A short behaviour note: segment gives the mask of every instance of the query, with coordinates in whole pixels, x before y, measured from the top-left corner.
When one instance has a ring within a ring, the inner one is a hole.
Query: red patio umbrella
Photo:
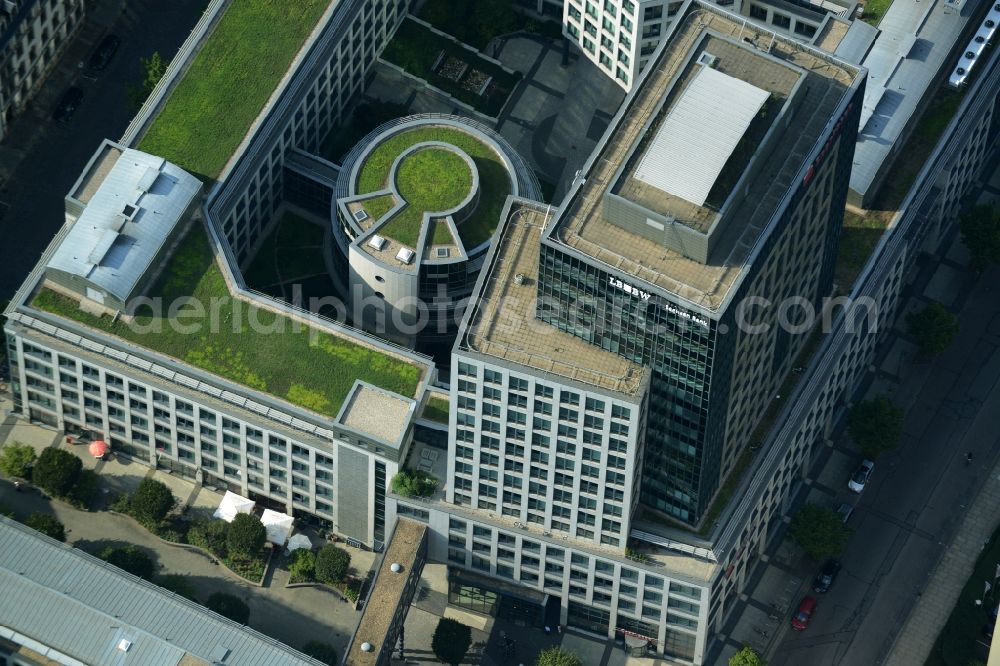
[[[96,440],[91,443],[89,447],[89,453],[96,458],[103,458],[107,454],[110,449],[109,445],[105,442],[101,440]]]

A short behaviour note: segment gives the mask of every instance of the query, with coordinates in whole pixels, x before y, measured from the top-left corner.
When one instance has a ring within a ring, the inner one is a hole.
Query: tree
[[[197,520],[192,524],[188,532],[187,539],[189,543],[204,549],[218,557],[223,558],[227,557],[227,537],[230,524],[220,519]]]
[[[266,541],[266,530],[258,517],[247,513],[238,513],[229,525],[226,541],[229,556],[234,557],[252,558],[259,555]]]
[[[82,465],[80,459],[64,449],[46,448],[38,458],[33,468],[32,477],[34,483],[51,494],[60,497],[67,495],[79,476]]]
[[[128,86],[128,93],[131,105],[138,110],[149,96],[165,73],[166,69],[166,64],[157,50],[148,59],[140,57],[143,79],[138,86]]]
[[[288,567],[292,580],[295,582],[311,580],[315,577],[316,556],[312,551],[305,549],[297,549],[289,557]]]
[[[841,516],[831,508],[815,504],[806,504],[797,512],[792,521],[789,532],[790,538],[803,549],[810,558],[819,562],[842,552],[852,532],[850,528],[845,525]]]
[[[24,522],[25,525],[52,538],[65,543],[65,529],[63,524],[55,517],[51,515],[39,512],[34,512]]]
[[[6,476],[10,478],[28,478],[31,473],[31,468],[36,459],[36,454],[34,448],[28,445],[19,444],[15,442],[4,448],[0,455],[0,471]]]
[[[88,511],[95,502],[100,494],[100,485],[99,476],[94,470],[86,469],[82,469],[79,474],[73,486],[66,497],[69,502],[79,509]]]
[[[858,403],[851,410],[848,417],[848,434],[867,457],[874,458],[882,453],[893,449],[897,446],[902,435],[903,421],[903,411],[894,405],[888,397],[881,395],[870,400]]]
[[[971,264],[974,269],[978,271],[984,270],[992,264],[1000,263],[1000,211],[990,206],[976,206],[963,216],[960,221],[960,227],[964,243],[970,252]]]
[[[471,644],[471,631],[469,627],[449,618],[440,618],[432,638],[432,649],[435,655],[444,663],[456,666],[462,662]]]
[[[302,652],[322,662],[331,666],[338,664],[336,650],[332,645],[319,641],[312,640],[305,644],[302,649]]]
[[[347,577],[351,560],[350,555],[346,551],[331,544],[327,544],[320,549],[316,557],[315,566],[315,578],[323,583],[330,584],[340,583]]]
[[[109,546],[100,552],[99,557],[106,562],[144,579],[152,580],[155,564],[146,552],[133,545],[118,547]]]
[[[219,592],[216,592],[209,596],[206,602],[206,606],[210,609],[221,615],[241,624],[247,625],[250,611],[246,603],[241,599],[233,595]]]
[[[577,654],[559,647],[552,647],[539,653],[534,666],[583,666],[582,660]]]
[[[391,486],[393,492],[404,497],[425,497],[433,494],[437,487],[437,480],[432,476],[420,470],[413,472],[407,470],[403,470],[392,477]]]
[[[133,494],[130,501],[131,514],[140,521],[158,523],[163,520],[175,504],[175,499],[168,487],[160,481],[150,478],[145,478],[140,483]]]
[[[906,323],[909,334],[914,337],[918,344],[922,353],[928,356],[940,354],[947,349],[958,332],[959,326],[955,317],[940,303],[934,302],[917,312],[911,313],[906,316]]]
[[[751,647],[747,645],[729,658],[728,662],[728,666],[766,666],[766,663],[760,655]]]

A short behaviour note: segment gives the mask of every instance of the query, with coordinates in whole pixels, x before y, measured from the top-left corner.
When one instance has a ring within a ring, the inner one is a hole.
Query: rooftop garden
[[[432,228],[429,234],[431,244],[438,245],[450,245],[455,243],[449,227],[444,219],[438,218],[432,221]]]
[[[519,73],[511,73],[495,63],[482,57],[474,50],[467,49],[458,42],[436,33],[425,26],[407,18],[400,26],[391,42],[385,48],[382,58],[416,77],[420,78],[456,99],[491,117],[497,117],[521,77]]]
[[[395,177],[397,190],[406,203],[405,207],[397,213],[380,229],[380,233],[410,247],[416,247],[422,225],[425,212],[437,212],[449,210],[459,205],[469,194],[472,187],[473,175],[467,163],[455,152],[440,148],[424,148],[408,155],[400,162]]]
[[[414,144],[429,141],[439,141],[455,146],[471,157],[476,166],[480,181],[480,197],[472,214],[458,226],[459,234],[468,249],[489,240],[496,228],[507,196],[512,189],[506,166],[492,148],[471,135],[457,128],[437,126],[423,126],[401,132],[386,139],[369,154],[362,165],[358,176],[357,191],[361,194],[387,189],[392,164],[398,155]],[[407,193],[434,207],[407,206],[420,213],[420,219],[404,219],[405,224],[398,225],[403,237],[392,236],[393,228],[387,224],[381,231],[405,244],[416,245],[415,227],[418,235],[423,210],[439,210],[447,208],[438,205],[451,201],[464,186],[464,192],[458,201],[468,193],[469,183],[463,179],[472,178],[464,161],[448,151],[435,151],[429,156],[416,160],[404,170],[405,163],[400,165],[400,192],[405,198]],[[435,189],[442,183],[448,186],[440,194]],[[410,156],[416,159],[427,150]],[[440,173],[439,168],[454,173]]]
[[[329,0],[297,0],[291,3],[274,0],[241,0],[228,7],[138,145],[139,149],[165,158],[204,180],[215,179],[242,140],[329,4]]]
[[[877,27],[888,10],[892,3],[892,0],[865,0],[862,20],[871,25]]]
[[[80,310],[78,301],[44,288],[35,296],[32,306],[172,357],[245,386],[282,398],[294,404],[327,416],[335,417],[356,378],[405,396],[414,396],[422,373],[420,367],[344,338],[301,325],[282,315],[242,302],[236,307],[202,226],[197,225],[188,233],[148,295],[167,312],[184,298],[189,302],[176,309],[173,318],[144,305],[137,314],[134,325],[106,316],[97,316]]]
[[[448,424],[449,418],[450,404],[448,400],[441,397],[431,396],[428,401],[423,410],[422,416],[433,421],[444,424]]]

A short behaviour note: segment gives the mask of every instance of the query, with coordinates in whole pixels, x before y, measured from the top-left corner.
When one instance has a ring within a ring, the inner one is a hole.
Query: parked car
[[[69,122],[78,107],[82,101],[84,95],[82,89],[75,87],[70,87],[62,96],[53,113],[53,117],[56,121],[64,123]]]
[[[848,488],[852,491],[860,494],[864,489],[874,469],[875,464],[872,460],[864,459],[852,476],[848,484]]]
[[[853,512],[854,508],[853,504],[845,503],[841,503],[835,508],[837,514],[841,516],[844,523],[846,524]]]
[[[832,585],[841,567],[840,562],[834,559],[828,559],[814,580],[813,584],[813,588],[815,592],[820,594],[828,592]]]
[[[100,71],[106,68],[116,53],[121,43],[121,39],[112,33],[104,37],[93,53],[90,59],[89,64],[92,69]]]
[[[797,610],[791,620],[791,625],[794,630],[799,631],[805,630],[808,626],[817,606],[817,602],[814,597],[808,596],[801,600]]]

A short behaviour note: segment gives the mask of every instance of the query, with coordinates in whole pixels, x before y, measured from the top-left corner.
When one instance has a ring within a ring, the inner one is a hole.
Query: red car
[[[802,631],[806,629],[814,613],[817,606],[817,602],[815,598],[808,596],[802,599],[796,612],[791,619],[791,625],[794,630],[798,631]]]

